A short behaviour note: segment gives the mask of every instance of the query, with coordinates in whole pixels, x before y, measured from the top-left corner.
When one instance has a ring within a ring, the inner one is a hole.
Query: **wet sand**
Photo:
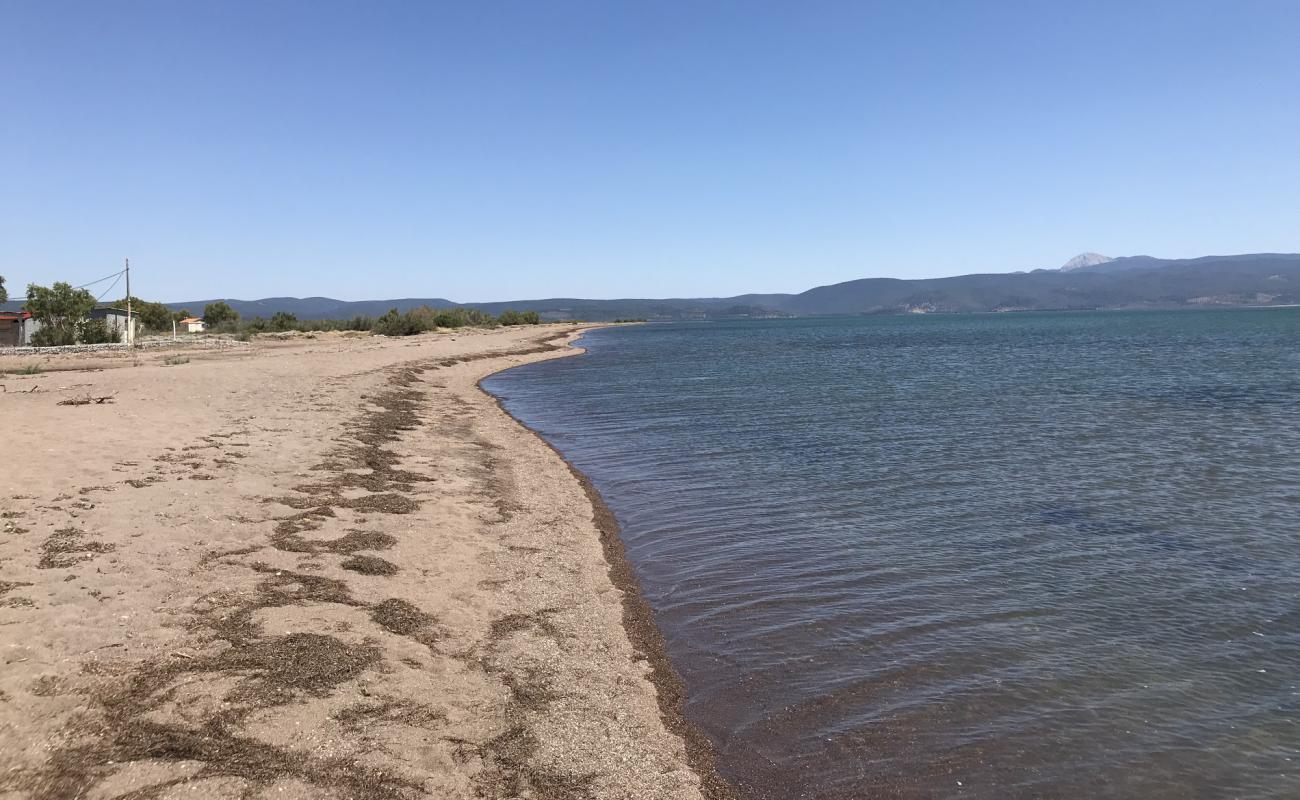
[[[679,716],[681,691],[621,551],[613,519],[585,479],[476,386],[484,376],[519,363],[568,355],[577,325],[390,338],[323,335],[230,350],[57,357],[41,374],[0,376],[7,447],[0,496],[0,797],[688,798],[729,796],[712,771],[709,747]],[[58,405],[81,397],[111,397],[103,404]],[[11,371],[33,359],[0,358],[0,369]]]

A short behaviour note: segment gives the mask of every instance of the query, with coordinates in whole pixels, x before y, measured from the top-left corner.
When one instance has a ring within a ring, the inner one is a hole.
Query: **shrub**
[[[80,327],[79,335],[80,343],[87,344],[101,344],[118,342],[121,340],[116,330],[109,327],[104,319],[91,319],[83,322]]]
[[[75,328],[59,325],[49,325],[42,327],[31,336],[31,344],[36,347],[47,347],[71,345],[76,343]]]
[[[479,327],[494,327],[498,321],[491,315],[477,309],[461,307],[436,311],[426,307],[419,310],[422,312],[431,315],[432,324],[437,327],[444,328]]]
[[[298,319],[295,314],[281,311],[275,313],[272,317],[269,324],[271,328],[276,331],[286,331],[295,329],[298,324]]]
[[[374,333],[387,336],[406,336],[413,335],[427,331],[431,326],[425,316],[414,312],[401,313],[395,309],[391,309],[375,321],[372,329]]]
[[[506,310],[499,315],[497,322],[501,325],[509,326],[522,325],[532,325],[541,324],[540,315],[535,311],[524,311]]]

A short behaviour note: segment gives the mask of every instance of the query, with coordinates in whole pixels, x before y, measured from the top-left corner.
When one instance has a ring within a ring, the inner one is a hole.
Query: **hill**
[[[968,275],[926,280],[866,279],[815,288],[779,303],[782,311],[799,314],[855,313],[956,312],[1122,308],[1163,308],[1226,305],[1280,305],[1300,302],[1300,255],[1260,254],[1237,256],[1215,256],[1183,260],[1165,260],[1142,256],[1115,259],[1067,270],[1037,270],[1027,273]]]
[[[496,315],[506,310],[537,310],[545,319],[701,319],[803,315],[986,312],[992,311],[1186,307],[1300,304],[1300,254],[1253,254],[1182,259],[1161,259],[1148,256],[1109,257],[1086,252],[1058,268],[1015,273],[975,274],[923,280],[868,278],[813,288],[798,294],[749,294],[726,298],[611,299],[551,298],[462,304],[445,298],[409,298],[352,302],[323,297],[282,297],[248,301],[225,298],[242,317],[269,317],[281,310],[303,319],[345,319],[360,315],[377,316],[390,309],[474,307]],[[174,310],[186,309],[198,315],[212,299],[167,304]],[[18,309],[22,304],[10,302],[4,310]]]
[[[551,298],[462,304],[442,298],[407,298],[379,301],[344,302],[325,298],[276,298],[254,301],[226,300],[243,316],[268,316],[276,311],[287,311],[305,319],[345,318],[360,314],[377,315],[391,308],[472,306],[496,315],[505,310],[536,310],[548,319],[608,320],[622,318],[677,319],[843,314],[937,313],[1120,308],[1167,308],[1243,305],[1276,305],[1300,303],[1300,254],[1256,254],[1164,260],[1143,255],[1110,259],[1091,252],[1071,260],[1063,268],[1014,273],[974,274],[922,280],[868,278],[813,288],[798,294],[749,294],[726,298],[612,299]],[[168,305],[197,312],[210,300]]]

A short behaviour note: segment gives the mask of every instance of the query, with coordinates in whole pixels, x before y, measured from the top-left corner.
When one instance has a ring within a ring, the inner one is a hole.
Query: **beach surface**
[[[622,557],[612,519],[581,476],[477,387],[482,377],[511,365],[568,355],[581,327],[552,325],[389,339],[328,334],[221,349],[65,356],[42,360],[42,373],[1,375],[6,464],[0,479],[0,798],[402,798],[692,798],[726,794],[709,767],[707,748],[677,714],[681,694]],[[7,357],[0,364],[9,373],[34,359]],[[61,406],[60,401],[105,397],[103,403]]]

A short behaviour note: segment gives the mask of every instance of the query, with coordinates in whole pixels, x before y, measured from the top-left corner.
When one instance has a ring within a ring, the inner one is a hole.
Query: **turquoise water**
[[[548,438],[592,479],[620,520],[629,553],[689,691],[687,714],[717,742],[721,771],[751,798],[914,797],[1300,798],[1300,309],[849,318],[690,323],[599,330],[585,336],[588,355],[513,369],[485,382],[514,414]]]

